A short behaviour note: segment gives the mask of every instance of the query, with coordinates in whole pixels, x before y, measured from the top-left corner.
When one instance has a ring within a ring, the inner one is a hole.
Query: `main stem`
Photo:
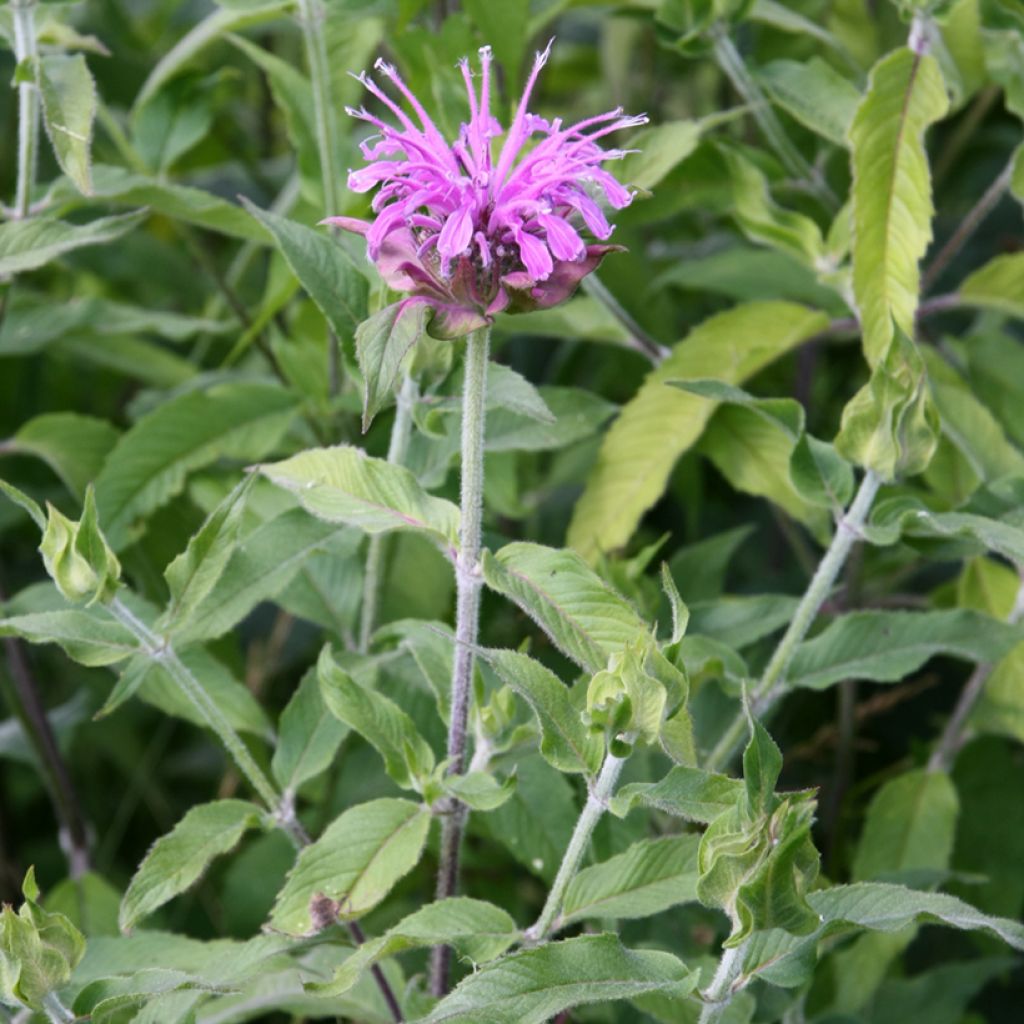
[[[737,946],[724,950],[711,984],[704,994],[705,1003],[700,1018],[700,1024],[718,1024],[728,1007],[733,993],[733,986],[741,971],[746,948],[745,942]]]
[[[461,504],[460,549],[455,561],[457,593],[456,628],[447,752],[450,762],[449,773],[458,774],[465,772],[468,716],[474,665],[474,649],[477,641],[481,580],[478,564],[481,552],[486,391],[490,328],[483,328],[469,335],[467,342],[463,396],[461,443]],[[457,891],[460,847],[467,811],[458,800],[447,800],[443,817],[436,897],[441,900],[452,896]],[[440,996],[447,992],[451,952],[450,947],[440,946],[433,950],[430,980],[432,994]]]
[[[541,942],[552,932],[558,930],[560,914],[568,887],[577,872],[589,845],[593,831],[607,807],[608,802],[615,789],[625,760],[609,752],[581,813],[542,911],[535,924],[526,931],[525,938],[531,943]]]
[[[18,83],[19,105],[17,181],[14,210],[18,219],[29,216],[31,193],[34,184],[39,128],[39,99],[37,86],[34,81]],[[36,0],[14,0],[11,6],[14,35],[14,48],[16,60],[19,64],[26,59],[35,59],[38,55],[36,38],[35,15]]]
[[[365,568],[358,648],[361,653],[367,653],[376,623],[382,575],[388,538],[383,534],[373,534],[369,539]],[[399,465],[405,461],[412,432],[413,409],[418,396],[418,388],[414,379],[407,373],[397,398],[395,417],[392,427],[387,458],[388,463]]]
[[[775,702],[785,683],[784,677],[797,647],[804,638],[828,596],[854,544],[859,538],[881,482],[869,469],[864,475],[857,493],[848,510],[838,524],[835,533],[808,586],[785,633],[776,648],[759,682],[750,696],[754,712],[764,712]],[[741,710],[722,735],[704,765],[709,772],[723,768],[734,752],[747,727],[745,714]]]

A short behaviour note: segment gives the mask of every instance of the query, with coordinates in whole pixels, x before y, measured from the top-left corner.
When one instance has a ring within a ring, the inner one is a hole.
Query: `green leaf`
[[[315,555],[330,554],[332,562],[344,563],[345,556],[354,554],[361,542],[361,534],[354,530],[317,520],[300,508],[291,508],[267,521],[247,535],[231,553],[227,566],[213,588],[199,606],[191,624],[183,633],[190,640],[211,639],[222,635],[236,626],[259,604],[280,594],[310,568]]]
[[[653,190],[679,164],[695,150],[701,138],[703,127],[699,121],[687,120],[675,120],[645,128],[631,136],[629,144],[631,151],[614,168],[617,177],[624,183],[645,190]]]
[[[897,932],[913,923],[941,923],[960,930],[983,931],[993,934],[1017,950],[1024,950],[1024,925],[1008,919],[989,916],[951,895],[913,890],[892,884],[862,882],[809,893],[808,902],[821,920],[819,928],[809,936],[797,937],[778,931],[767,932],[752,937],[744,961],[744,973],[780,985],[802,984],[808,975],[807,964],[814,964],[818,944],[828,936],[859,928],[888,933]]]
[[[358,684],[332,658],[329,646],[321,652],[317,666],[321,695],[327,708],[334,716],[368,741],[383,757],[388,775],[401,787],[420,790],[435,764],[434,753],[421,735],[411,717],[389,698],[380,693]]]
[[[611,934],[574,938],[511,954],[467,977],[428,1014],[415,1024],[542,1024],[564,1010],[585,1004],[629,998],[652,992],[665,992],[677,997],[688,994],[695,986],[698,978],[675,957],[665,952],[628,950]]]
[[[528,410],[520,404],[515,410],[508,404],[488,414],[487,423],[486,450],[490,452],[511,451],[539,451],[563,448],[594,434],[616,412],[616,406],[601,397],[581,388],[546,386],[533,391],[536,397],[546,410],[545,416],[535,404]]]
[[[380,459],[368,457],[362,450],[347,445],[331,448],[311,449],[283,461],[261,466],[259,471],[277,485],[293,492],[306,510],[327,522],[350,524],[372,534],[399,529],[413,529],[424,533],[448,548],[456,547],[459,524],[459,510],[453,503],[428,495],[408,470]]]
[[[115,550],[125,546],[134,537],[138,521],[165,504],[182,490],[188,474],[221,458],[248,460],[261,458],[277,445],[297,412],[295,399],[280,387],[262,383],[240,381],[215,385],[204,392],[189,392],[167,401],[145,416],[121,437],[96,481],[97,498],[104,527]]]
[[[740,780],[678,764],[658,783],[633,783],[622,786],[610,802],[611,812],[621,817],[637,806],[652,808],[689,821],[708,823],[738,805],[745,795],[744,783]]]
[[[504,69],[506,82],[513,83],[517,82],[530,33],[529,28],[530,0],[507,0],[497,5],[487,0],[467,0],[464,6],[467,13],[479,29],[483,39],[493,41],[495,57]]]
[[[73,660],[90,667],[112,665],[137,653],[138,645],[133,635],[124,627],[108,617],[97,608],[89,609],[72,609],[29,613],[0,619],[0,636],[16,636],[35,644],[57,643]]]
[[[170,832],[156,841],[135,873],[121,902],[119,925],[122,931],[130,932],[137,923],[174,897],[185,891],[200,878],[214,858],[233,849],[248,830],[264,825],[265,814],[254,804],[240,800],[221,800],[192,807]]]
[[[691,615],[690,632],[728,643],[737,649],[741,649],[778,630],[792,619],[798,603],[798,598],[781,594],[759,594],[755,595],[730,595],[714,601],[696,602],[690,606]]]
[[[804,62],[788,60],[775,60],[757,70],[757,78],[773,101],[806,127],[836,145],[844,147],[848,146],[848,133],[862,95],[853,84],[822,59],[815,56]]]
[[[384,898],[398,880],[414,867],[421,855],[431,821],[429,810],[406,800],[385,798],[358,805],[347,810],[330,825],[320,838],[301,852],[276,900],[269,922],[271,928],[296,936],[313,934],[335,920],[353,920],[365,914]]]
[[[148,210],[134,212],[99,218],[82,225],[37,217],[0,223],[0,276],[12,275],[36,269],[76,249],[115,241],[138,227],[148,217]]]
[[[996,257],[979,269],[970,274],[961,284],[959,290],[960,299],[967,305],[985,309],[992,309],[1018,319],[1024,319],[1024,253],[1008,253]],[[1024,158],[1017,161],[1024,167]]]
[[[170,602],[163,618],[164,628],[172,634],[184,632],[195,618],[197,610],[217,584],[224,572],[237,542],[240,522],[246,498],[256,478],[250,475],[234,488],[207,518],[201,528],[190,540],[185,550],[166,567],[164,574],[170,593]]]
[[[83,499],[87,485],[97,477],[106,457],[118,439],[118,431],[105,420],[70,412],[56,412],[37,416],[23,424],[9,441],[0,443],[0,454],[7,452],[34,455],[48,464],[76,498]]]
[[[782,767],[782,755],[777,745],[758,720],[749,719],[751,736],[743,755],[743,772],[748,808],[751,814],[770,813],[774,800],[774,792]]]
[[[510,650],[482,649],[478,653],[512,689],[528,703],[537,717],[541,731],[540,751],[548,762],[561,771],[594,775],[599,768],[604,752],[602,737],[590,733],[583,723],[579,711],[573,704],[569,690],[555,674],[527,655]]]
[[[14,504],[25,511],[42,532],[46,527],[46,516],[41,507],[31,498],[19,489],[0,478],[0,492]]]
[[[325,230],[317,231],[284,217],[260,209],[243,197],[245,207],[270,233],[291,269],[326,318],[333,331],[341,338],[352,338],[366,317],[368,285],[366,279],[344,251]]]
[[[514,601],[544,630],[560,650],[590,672],[598,672],[606,667],[609,657],[648,633],[648,629],[629,603],[595,574],[575,552],[523,542],[506,545],[495,556],[486,551],[482,559],[483,577],[488,586]]]
[[[350,730],[330,712],[323,699],[316,669],[312,668],[305,675],[281,714],[276,745],[271,763],[271,769],[275,779],[285,793],[295,793],[303,783],[325,771],[331,764],[341,743]]]
[[[362,426],[365,433],[376,414],[392,395],[394,387],[406,358],[424,334],[430,309],[422,302],[410,303],[402,301],[388,306],[361,322],[355,329],[356,354],[363,377],[363,407]]]
[[[690,611],[680,595],[668,563],[663,562],[661,568],[661,574],[662,589],[668,600],[671,612],[672,628],[669,643],[676,644],[682,639],[686,632],[690,617]]]
[[[882,58],[872,70],[867,91],[850,128],[853,176],[853,285],[861,319],[865,355],[872,367],[884,357],[894,336],[894,323],[905,334],[913,338],[920,286],[918,264],[931,242],[932,197],[930,175],[924,143],[925,129],[947,113],[948,101],[939,66],[933,57],[902,48]]]
[[[663,385],[670,380],[714,377],[736,385],[822,329],[828,323],[825,315],[788,302],[761,302],[742,305],[707,320],[689,335],[647,379],[637,395],[627,404],[605,438],[597,462],[577,503],[569,531],[569,544],[589,559],[625,545],[645,511],[659,499],[677,459],[697,441],[713,409],[711,403]]]
[[[363,943],[336,971],[330,981],[311,985],[311,989],[322,995],[334,995],[347,991],[367,969],[384,959],[405,951],[441,944],[453,946],[461,956],[467,958],[476,966],[494,959],[502,954],[517,940],[518,932],[515,922],[507,912],[487,902],[463,897],[456,897],[429,904],[409,915],[381,936]]]
[[[824,689],[846,679],[892,682],[899,681],[925,664],[931,657],[942,655],[977,663],[997,661],[1024,638],[1024,627],[1011,625],[973,611],[960,609],[935,611],[853,612],[837,618],[821,633],[798,647],[787,673],[787,686],[814,689]]]
[[[698,835],[692,834],[642,840],[635,843],[625,852],[579,872],[567,888],[558,926],[568,925],[581,920],[606,918],[629,919],[651,916],[680,903],[696,900]]]
[[[442,775],[439,770],[441,788],[474,811],[490,812],[500,808],[513,796],[517,784],[515,774],[510,774],[500,781],[496,776],[484,771],[468,771],[463,774]]]
[[[885,782],[871,801],[853,865],[854,881],[870,881],[907,871],[932,870],[941,871],[948,869],[953,846],[958,810],[957,793],[945,772],[917,769]]]
[[[60,167],[82,193],[88,195],[91,190],[91,146],[94,121],[98,105],[95,84],[84,56],[80,54],[74,56],[48,55],[41,57],[38,64],[38,85],[41,98],[45,127]]]

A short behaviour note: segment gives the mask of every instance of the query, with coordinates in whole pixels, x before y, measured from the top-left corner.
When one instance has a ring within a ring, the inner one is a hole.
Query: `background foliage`
[[[381,959],[408,1020],[695,1021],[732,915],[751,981],[726,1010],[728,1020],[882,1022],[1009,1021],[1024,1000],[1024,656],[1018,566],[1024,557],[1024,16],[1016,0],[92,0],[34,5],[40,54],[15,66],[15,4],[0,7],[4,81],[37,83],[44,113],[30,217],[16,209],[19,87],[0,93],[0,897],[24,910],[4,917],[5,963],[44,962],[65,1003],[99,1021],[393,1019],[366,966]],[[546,114],[647,110],[652,122],[615,172],[643,193],[620,217],[601,278],[563,308],[498,321],[489,396],[479,731],[491,753],[458,794],[473,806],[461,891],[479,902],[429,909],[438,829],[416,796],[440,793],[454,579],[445,555],[457,503],[460,345],[421,340],[408,474],[377,479],[355,452],[325,469],[339,496],[304,486],[320,469],[303,450],[343,442],[385,458],[395,413],[389,387],[363,435],[355,330],[387,300],[359,245],[312,227],[327,213],[365,212],[342,179],[360,159],[345,105],[363,101],[350,72],[393,59],[450,132],[463,115],[454,62],[489,41],[502,71],[503,115],[535,47],[558,36],[538,108]],[[687,678],[694,748],[631,690],[638,741],[609,814],[603,814],[559,925],[572,937],[516,956],[532,996],[495,970],[435,1011],[421,983],[423,947],[446,936],[463,956],[457,975],[496,958],[537,918],[585,799],[604,739],[580,725],[588,680],[656,624],[668,666],[639,677]],[[686,788],[738,721],[740,689],[755,691],[854,487],[868,467],[885,483],[809,638],[759,711],[783,751],[757,734],[745,766],[746,787]],[[777,875],[737,890],[709,838],[770,817],[794,843]],[[295,807],[298,820],[266,812],[207,726],[214,714]],[[366,532],[390,531],[370,646],[361,623]],[[370,941],[351,954],[351,938],[314,929],[309,898],[322,884],[346,898],[328,914],[360,919]],[[290,831],[323,837],[292,874]],[[212,713],[199,715],[180,687],[198,679]],[[44,553],[31,501],[53,503]],[[123,616],[104,611],[120,570]]]

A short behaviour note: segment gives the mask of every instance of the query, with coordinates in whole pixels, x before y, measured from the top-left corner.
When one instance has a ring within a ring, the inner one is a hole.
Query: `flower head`
[[[481,48],[479,93],[467,60],[459,62],[469,100],[469,120],[461,125],[456,141],[448,143],[394,67],[380,60],[375,67],[407,102],[411,115],[364,72],[358,79],[395,117],[392,125],[360,107],[347,112],[376,127],[378,134],[360,145],[368,164],[349,173],[348,186],[358,193],[379,188],[371,203],[375,218],[371,222],[333,216],[324,222],[366,235],[369,253],[388,285],[434,308],[430,332],[438,337],[458,337],[491,322],[499,311],[517,312],[552,306],[564,300],[615,246],[586,243],[580,232],[584,229],[600,241],[609,239],[612,229],[597,199],[601,197],[616,210],[629,205],[633,194],[602,167],[604,161],[624,156],[624,150],[602,150],[597,141],[613,132],[647,123],[646,116],[625,117],[619,109],[566,126],[560,118],[549,121],[528,111],[532,90],[551,49],[551,43],[536,59],[513,120],[499,149],[494,143],[504,132],[490,110],[492,55],[489,47]]]

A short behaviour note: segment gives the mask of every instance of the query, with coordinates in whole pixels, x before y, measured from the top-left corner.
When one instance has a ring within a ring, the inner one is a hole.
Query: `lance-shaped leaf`
[[[138,643],[133,634],[119,623],[109,618],[97,608],[87,609],[72,609],[38,612],[0,618],[0,636],[16,636],[35,644],[56,643],[75,661],[90,667],[111,665],[126,659],[138,651]]]
[[[138,226],[149,215],[147,210],[99,218],[86,224],[75,224],[39,217],[10,221],[0,225],[0,276],[17,274],[38,268],[68,252],[88,246],[104,244],[118,239]]]
[[[453,946],[461,956],[478,965],[494,959],[507,950],[517,939],[519,933],[514,920],[506,911],[487,902],[463,897],[455,897],[427,905],[409,915],[381,936],[363,943],[335,972],[331,981],[309,985],[310,990],[324,996],[340,994],[352,987],[364,971],[384,959],[405,951],[441,944]]]
[[[325,646],[318,661],[317,670],[323,699],[328,709],[335,717],[365,738],[383,757],[388,775],[402,788],[421,788],[422,780],[432,771],[435,761],[434,754],[409,715],[385,695],[356,683],[333,659],[329,648]]]
[[[212,860],[234,848],[246,831],[264,824],[264,813],[254,804],[240,800],[221,800],[191,808],[169,833],[156,841],[140,865],[121,901],[119,924],[122,931],[128,932],[142,919],[176,896],[185,891],[203,874]]]
[[[366,279],[347,254],[324,230],[315,230],[281,216],[262,210],[243,198],[246,209],[270,232],[283,256],[301,283],[339,337],[351,339],[366,316],[368,285]]]
[[[1024,319],[1024,259],[1024,253],[1011,253],[998,256],[971,274],[964,280],[959,289],[960,298],[965,304],[985,309],[993,309],[1019,319]],[[1017,161],[1024,168],[1024,157]],[[1024,170],[1020,174],[1024,179]]]
[[[787,986],[803,985],[810,976],[821,940],[829,936],[861,928],[880,932],[896,932],[913,923],[940,923],[959,930],[982,931],[994,935],[1015,949],[1024,950],[1024,926],[1019,922],[984,914],[960,899],[947,894],[912,890],[899,885],[865,882],[838,886],[808,894],[808,903],[818,915],[821,923],[817,930],[806,936],[794,936],[778,930],[763,932],[752,937],[745,953],[743,975],[759,977],[776,985]]]
[[[567,925],[579,920],[605,918],[629,919],[643,917],[658,913],[674,905],[696,900],[698,834],[691,834],[638,841],[623,853],[580,871],[567,888],[558,926]]]
[[[293,492],[308,512],[329,522],[350,524],[372,534],[398,529],[411,529],[423,532],[449,548],[455,548],[459,525],[459,509],[451,502],[430,496],[407,469],[367,455],[361,450],[347,445],[330,448],[311,449],[283,461],[261,466],[260,471],[274,483]]]
[[[677,459],[697,441],[714,407],[712,403],[663,385],[669,380],[717,378],[736,385],[826,326],[825,314],[786,302],[751,302],[712,317],[693,330],[647,378],[637,395],[627,404],[605,438],[596,465],[577,504],[569,531],[569,544],[589,559],[627,543],[645,511],[659,500]]]
[[[771,99],[808,128],[836,145],[844,147],[848,146],[847,135],[862,96],[857,88],[820,57],[813,57],[806,61],[777,60],[763,66],[757,73],[758,80],[768,93]]]
[[[896,682],[918,669],[933,656],[944,655],[975,663],[998,661],[1024,638],[1024,625],[1012,625],[974,611],[959,609],[937,611],[853,612],[836,619],[821,633],[797,648],[787,673],[787,684],[792,687],[824,689],[846,679]]]
[[[542,1024],[563,1011],[585,1004],[630,998],[655,991],[683,997],[695,988],[697,977],[679,960],[667,952],[629,950],[613,935],[580,936],[511,954],[469,975],[418,1024]]]
[[[276,900],[269,922],[271,928],[296,936],[312,934],[337,920],[350,920],[360,917],[379,903],[399,880],[413,868],[420,858],[432,818],[427,807],[404,800],[384,798],[352,807],[335,820],[316,841],[301,852]]]
[[[633,783],[622,786],[610,802],[610,811],[621,817],[637,806],[652,808],[686,820],[702,823],[709,823],[722,814],[737,806],[745,797],[745,788],[742,780],[678,764],[658,783]]]
[[[49,55],[40,58],[38,64],[38,86],[42,102],[45,126],[58,163],[64,172],[81,192],[88,195],[91,191],[91,143],[97,104],[95,83],[83,55],[79,54],[73,56]]]
[[[550,764],[562,771],[594,775],[600,767],[604,745],[601,737],[590,733],[582,722],[579,710],[573,705],[568,689],[555,674],[527,655],[509,650],[485,649],[478,653],[518,695],[528,702],[536,715],[541,729],[541,753]]]
[[[329,712],[321,694],[318,676],[315,667],[306,673],[281,714],[277,742],[271,763],[272,774],[284,791],[293,793],[305,782],[328,768],[349,728]]]
[[[365,433],[375,416],[390,398],[404,362],[424,333],[430,311],[428,306],[421,302],[401,301],[388,306],[361,322],[355,331],[356,354],[363,377],[363,405],[362,426]]]
[[[853,177],[853,285],[861,320],[865,355],[872,366],[884,358],[894,334],[894,323],[907,335],[913,337],[919,293],[919,263],[931,240],[932,199],[930,173],[923,139],[927,127],[945,115],[949,103],[939,66],[933,57],[902,48],[882,58],[871,72],[868,88],[850,127]]]
[[[506,545],[495,555],[485,552],[482,561],[484,579],[488,586],[514,601],[542,628],[561,651],[591,673],[604,669],[611,655],[622,652],[627,645],[645,638],[649,631],[632,606],[591,570],[579,555],[572,551],[521,542]]]

